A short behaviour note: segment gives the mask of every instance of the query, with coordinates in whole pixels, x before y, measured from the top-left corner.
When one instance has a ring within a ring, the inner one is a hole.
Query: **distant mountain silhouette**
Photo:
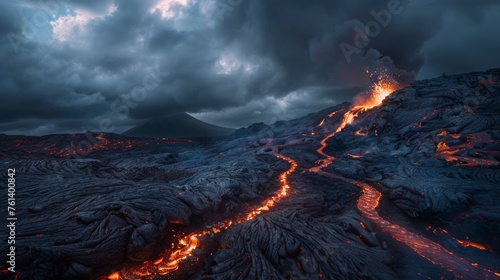
[[[180,113],[164,117],[151,119],[126,131],[122,134],[127,136],[142,137],[158,137],[181,138],[208,137],[224,136],[233,132],[235,130],[206,123],[195,118],[186,113]]]

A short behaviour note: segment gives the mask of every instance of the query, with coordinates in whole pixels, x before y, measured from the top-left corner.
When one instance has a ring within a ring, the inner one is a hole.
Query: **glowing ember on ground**
[[[191,256],[193,251],[199,246],[199,242],[197,234],[192,234],[180,239],[179,243],[180,249],[174,251],[170,254],[169,258],[165,260],[162,258],[153,263],[158,266],[158,274],[165,275],[172,271],[177,270],[180,262],[186,259]]]
[[[354,133],[356,134],[354,135],[359,136],[366,136],[368,134],[365,130],[361,129],[360,129]]]
[[[456,241],[462,246],[465,247],[472,247],[481,250],[486,250],[488,249],[484,246],[475,242],[473,242],[467,239],[466,240],[462,240],[454,238],[452,238]]]
[[[361,155],[351,154],[347,154],[347,156],[354,158],[362,158],[362,156]]]
[[[44,148],[44,150],[49,151],[48,155],[58,157],[67,157],[77,155],[85,155],[97,151],[101,151],[123,149],[128,149],[138,147],[143,147],[151,145],[173,144],[180,143],[187,143],[192,142],[192,140],[184,139],[173,139],[167,138],[145,139],[122,138],[103,133],[98,133],[95,137],[86,139],[77,139],[76,135],[73,136],[69,144],[64,148],[57,150],[52,149],[54,145]]]
[[[270,210],[281,199],[288,195],[290,187],[288,180],[288,176],[295,171],[298,165],[297,162],[290,158],[280,154],[276,154],[277,158],[287,161],[291,167],[279,175],[280,189],[276,194],[265,201],[262,206],[252,211],[241,218],[237,218],[234,220],[228,220],[220,222],[213,226],[211,230],[205,230],[201,232],[189,234],[179,238],[178,244],[174,244],[175,247],[170,252],[166,252],[164,256],[155,261],[147,261],[136,267],[126,268],[118,272],[115,272],[101,279],[113,280],[130,279],[139,277],[150,277],[154,275],[166,275],[178,269],[181,262],[193,256],[193,251],[199,247],[199,237],[215,234],[227,229],[233,225],[241,223],[253,219],[262,213]]]
[[[50,155],[60,157],[66,157],[72,155],[81,154],[85,154],[96,151],[108,150],[112,150],[124,148],[128,148],[144,146],[150,145],[147,141],[143,140],[134,140],[130,139],[124,140],[107,140],[105,133],[100,133],[95,137],[96,141],[91,145],[82,145],[78,146],[72,141],[69,146],[58,151],[53,151],[48,154]]]
[[[497,152],[489,151],[482,151],[484,157],[488,157],[490,158],[475,157],[459,155],[467,149],[471,150],[478,146],[491,142],[491,136],[487,134],[483,133],[469,134],[471,135],[464,136],[465,142],[451,146],[442,140],[445,139],[459,139],[463,136],[459,134],[452,134],[445,131],[441,131],[436,136],[440,137],[441,141],[436,144],[436,158],[444,159],[444,160],[457,166],[494,166],[500,164],[494,157]]]
[[[436,135],[440,137],[442,136],[446,136],[447,135],[455,139],[459,139],[461,136],[460,134],[456,134],[448,133],[448,132],[443,130],[443,131],[440,132]]]
[[[322,119],[322,121],[316,126],[318,127],[322,126],[324,124],[325,120],[326,119]]]

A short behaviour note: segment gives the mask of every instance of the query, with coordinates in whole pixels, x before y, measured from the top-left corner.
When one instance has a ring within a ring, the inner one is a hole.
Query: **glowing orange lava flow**
[[[497,160],[494,159],[494,153],[485,151],[485,154],[490,155],[490,159],[481,158],[477,157],[472,157],[455,155],[464,149],[469,148],[474,148],[476,144],[488,143],[490,139],[484,139],[484,137],[478,137],[473,134],[468,136],[467,137],[467,142],[462,144],[456,145],[452,148],[445,142],[441,141],[437,143],[436,148],[436,157],[442,159],[446,161],[452,163],[457,166],[495,166],[500,164]],[[453,134],[449,134],[445,131],[438,133],[437,136],[446,136],[448,135],[455,139],[459,139],[461,135]]]
[[[85,154],[96,151],[108,150],[112,150],[125,148],[140,147],[149,145],[148,141],[142,140],[131,139],[123,140],[119,140],[115,139],[111,140],[107,139],[105,133],[100,133],[95,136],[95,142],[92,144],[87,146],[83,145],[80,147],[72,141],[69,146],[58,151],[54,150],[46,149],[49,151],[49,155],[59,157],[67,157],[72,155]]]
[[[406,229],[396,224],[393,224],[383,219],[376,210],[381,196],[380,192],[369,185],[358,181],[348,180],[361,187],[363,191],[362,195],[358,200],[357,206],[364,216],[369,218],[373,222],[383,231],[388,233],[395,239],[405,244],[422,257],[434,264],[437,264],[451,272],[458,278],[466,277],[466,279],[487,278],[494,275],[498,275],[498,273],[487,269],[478,267],[477,263],[472,263],[456,255],[439,244],[430,240],[419,234],[407,231]]]
[[[479,243],[473,242],[467,239],[466,240],[462,240],[454,238],[452,238],[456,241],[462,246],[465,247],[472,247],[481,250],[487,250],[487,248]]]
[[[362,195],[358,198],[357,206],[363,215],[371,220],[381,230],[391,235],[396,240],[405,244],[422,257],[434,264],[437,264],[451,272],[458,278],[475,279],[487,279],[494,275],[498,277],[500,273],[485,268],[479,267],[477,263],[471,262],[459,257],[439,244],[428,239],[422,235],[411,232],[400,226],[389,222],[381,217],[376,210],[382,194],[376,189],[365,183],[349,179],[320,170],[319,169],[316,173],[326,177],[343,180],[356,185],[362,188]],[[473,246],[477,244],[470,242],[466,245]]]
[[[234,220],[227,220],[220,222],[213,226],[211,230],[206,230],[199,232],[189,234],[183,237],[179,237],[179,243],[175,245],[171,253],[167,252],[159,259],[155,261],[147,261],[137,267],[127,268],[104,277],[101,279],[115,280],[145,278],[150,279],[155,275],[166,275],[178,269],[181,262],[193,256],[193,252],[200,246],[199,237],[218,233],[222,230],[227,229],[233,225],[241,223],[253,219],[262,213],[270,210],[281,199],[288,195],[290,187],[288,180],[288,176],[295,171],[298,165],[297,162],[290,158],[280,154],[275,154],[278,158],[289,162],[290,168],[279,175],[280,189],[274,196],[267,199],[262,206],[241,217]]]
[[[332,156],[325,153],[324,150],[327,146],[327,141],[334,136],[348,125],[352,123],[357,116],[362,112],[375,107],[381,104],[385,98],[395,91],[404,87],[396,82],[391,78],[384,75],[385,80],[379,79],[371,88],[368,92],[369,96],[360,96],[343,116],[343,118],[338,128],[320,141],[320,146],[317,150],[317,153],[326,158],[317,162],[320,164],[311,168],[310,171],[315,172],[330,165],[335,158]],[[317,125],[320,126],[324,125],[325,118]],[[337,112],[333,112],[327,116],[331,117]]]
[[[275,202],[287,196],[290,186],[288,182],[288,176],[295,171],[297,166],[297,162],[290,158],[279,154],[275,155],[281,159],[289,162],[291,166],[288,170],[280,174],[279,180],[280,182],[281,188],[279,192],[270,198],[265,201],[263,206],[249,213],[244,220],[236,221],[239,223],[246,220],[250,220],[254,218],[260,214],[265,211],[269,211],[275,204]]]

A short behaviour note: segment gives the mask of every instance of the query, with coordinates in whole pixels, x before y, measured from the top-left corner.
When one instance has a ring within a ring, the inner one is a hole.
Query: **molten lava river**
[[[251,211],[245,215],[238,217],[233,220],[227,220],[220,222],[213,226],[211,230],[206,230],[199,232],[189,234],[185,236],[176,236],[179,240],[178,244],[173,244],[172,250],[166,252],[162,257],[157,260],[152,262],[148,261],[136,267],[127,268],[113,273],[103,279],[115,280],[144,278],[149,279],[154,275],[167,275],[179,269],[180,263],[193,255],[193,251],[199,247],[199,237],[206,236],[212,234],[216,234],[234,225],[253,219],[262,213],[268,211],[281,199],[287,196],[290,188],[288,180],[288,176],[295,171],[298,165],[296,161],[286,156],[276,153],[276,157],[289,163],[291,167],[279,175],[280,188],[276,194],[264,201],[263,205]]]

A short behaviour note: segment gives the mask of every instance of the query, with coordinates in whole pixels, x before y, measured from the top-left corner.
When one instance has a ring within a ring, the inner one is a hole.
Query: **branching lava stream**
[[[295,171],[298,165],[296,161],[286,156],[279,154],[274,154],[278,158],[287,161],[290,165],[289,169],[281,173],[279,177],[280,189],[271,197],[265,200],[262,206],[249,212],[248,214],[218,223],[212,229],[190,234],[183,236],[173,236],[179,238],[179,241],[171,251],[167,251],[162,257],[155,261],[147,261],[142,264],[135,267],[125,268],[120,271],[115,272],[101,279],[117,280],[128,279],[142,279],[140,278],[151,279],[155,275],[167,275],[177,270],[181,262],[193,255],[193,251],[199,247],[199,237],[215,234],[227,229],[233,225],[241,223],[245,221],[252,220],[260,214],[268,211],[281,199],[288,195],[290,187],[288,180],[288,176]]]

